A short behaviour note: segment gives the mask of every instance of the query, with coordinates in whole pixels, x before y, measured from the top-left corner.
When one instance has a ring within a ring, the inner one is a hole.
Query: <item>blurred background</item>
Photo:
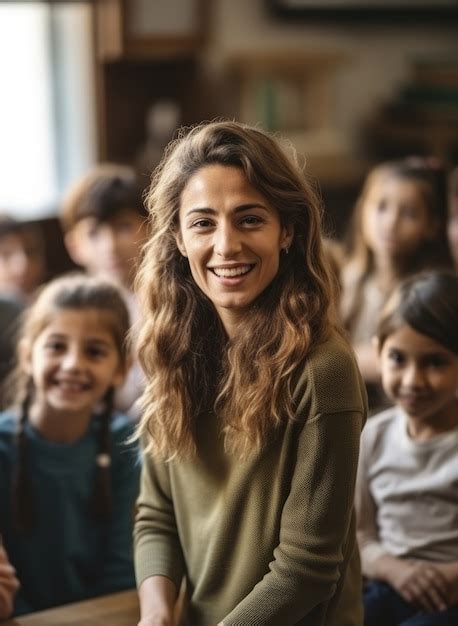
[[[262,126],[291,142],[321,190],[330,234],[340,238],[365,175],[380,160],[411,155],[435,156],[449,167],[458,163],[458,0],[365,0],[84,0],[80,1],[0,2],[0,210],[22,220],[39,223],[45,233],[48,270],[51,276],[72,267],[63,245],[57,215],[64,191],[95,163],[108,160],[134,165],[146,188],[165,146],[179,126],[223,116]]]

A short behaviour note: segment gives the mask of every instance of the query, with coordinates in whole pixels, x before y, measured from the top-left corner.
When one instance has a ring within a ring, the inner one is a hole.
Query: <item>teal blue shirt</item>
[[[114,508],[111,521],[104,523],[93,521],[90,511],[90,501],[94,485],[98,439],[99,420],[94,418],[84,436],[73,444],[56,444],[45,439],[28,424],[26,425],[28,470],[34,497],[36,524],[29,534],[20,534],[13,530],[11,520],[11,483],[18,456],[16,441],[17,419],[13,412],[0,413],[0,532],[10,560],[16,569],[21,585],[15,604],[15,614],[38,610],[113,592],[135,586],[132,556],[132,530],[134,505],[137,494],[140,468],[136,446],[124,444],[126,439],[132,434],[133,426],[126,416],[116,413],[111,422],[111,470]]]

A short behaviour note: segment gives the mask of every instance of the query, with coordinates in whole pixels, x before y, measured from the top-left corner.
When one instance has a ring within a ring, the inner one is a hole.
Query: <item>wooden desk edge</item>
[[[88,626],[103,623],[99,620],[107,620],[103,622],[115,626],[117,622],[116,617],[120,620],[129,619],[131,626],[135,626],[139,620],[139,604],[136,588],[112,594],[98,597],[76,603],[67,604],[43,611],[31,613],[4,621],[0,622],[0,626]]]

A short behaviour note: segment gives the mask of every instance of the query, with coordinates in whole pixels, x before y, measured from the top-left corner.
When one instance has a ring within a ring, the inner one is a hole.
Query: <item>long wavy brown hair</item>
[[[330,331],[335,322],[332,279],[322,247],[321,206],[311,181],[307,179],[298,164],[294,154],[290,157],[276,140],[260,130],[234,122],[205,123],[190,129],[183,129],[176,140],[170,144],[153,178],[147,201],[150,216],[151,236],[145,247],[143,259],[136,283],[143,315],[138,344],[140,360],[146,374],[147,384],[141,401],[144,412],[137,434],[145,443],[145,450],[156,458],[169,459],[195,454],[198,444],[199,416],[208,411],[215,411],[221,421],[227,451],[244,458],[261,449],[280,426],[294,417],[293,389],[296,378],[307,355]],[[281,254],[279,271],[273,281],[252,304],[235,338],[228,339],[213,305],[193,281],[187,259],[180,254],[176,242],[181,194],[189,179],[201,168],[213,164],[241,168],[252,185],[264,195],[279,214],[281,225],[294,228],[294,236],[288,254]]]

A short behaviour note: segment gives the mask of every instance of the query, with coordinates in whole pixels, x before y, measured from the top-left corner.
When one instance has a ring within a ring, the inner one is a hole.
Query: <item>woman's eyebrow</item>
[[[248,203],[237,206],[232,212],[237,213],[252,209],[254,208],[263,210],[269,213],[269,208],[261,203],[255,202],[251,202],[253,203]],[[219,213],[215,209],[208,207],[196,207],[189,210],[186,214],[186,216],[196,213],[211,214],[211,215]]]

